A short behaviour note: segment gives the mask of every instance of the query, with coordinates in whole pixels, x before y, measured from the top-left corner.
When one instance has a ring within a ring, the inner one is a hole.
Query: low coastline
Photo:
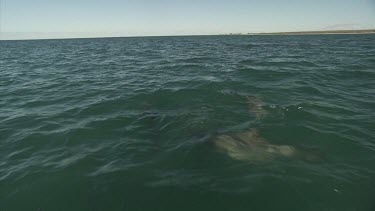
[[[333,35],[337,34],[338,35],[343,34],[341,35],[348,34],[356,35],[365,34],[375,34],[375,29],[371,29],[367,30],[342,30],[320,31],[309,31],[287,32],[271,32],[263,33],[265,32],[253,33],[239,33],[217,34],[205,34],[173,35],[150,35],[128,36],[109,36],[87,37],[62,37],[40,38],[30,38],[8,39],[3,39],[0,32],[0,41],[18,41],[41,40],[58,40],[81,39],[95,39],[118,38],[133,38],[156,37],[172,37],[195,36],[237,36],[260,35]]]
[[[231,33],[226,35],[311,35],[338,34],[375,34],[375,29],[369,29],[367,30],[337,30],[317,31],[306,31],[286,32],[274,32],[254,33],[249,33],[245,34],[239,33]]]

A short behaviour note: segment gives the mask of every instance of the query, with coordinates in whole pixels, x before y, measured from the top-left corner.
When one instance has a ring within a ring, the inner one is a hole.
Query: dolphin
[[[263,101],[260,97],[256,96],[246,96],[248,105],[249,105],[249,110],[254,113],[257,120],[261,119],[266,116],[268,112],[264,109],[264,103]]]
[[[241,133],[234,134],[230,135],[221,135],[217,137],[214,141],[214,146],[221,151],[226,153],[230,158],[237,160],[260,161],[271,160],[278,156],[284,156],[291,157],[295,152],[295,148],[290,146],[284,145],[274,145],[269,143],[262,138],[260,138],[256,129]]]
[[[249,161],[254,162],[270,161],[277,158],[281,157],[294,158],[300,159],[306,161],[317,162],[322,160],[322,156],[320,152],[309,151],[289,145],[280,145],[272,144],[260,137],[257,129],[253,129],[246,132],[232,134],[228,135],[226,134],[217,136],[213,141],[215,147],[220,151],[226,154],[231,158],[235,160]]]
[[[259,135],[259,130],[255,128],[241,133],[219,135],[213,139],[214,146],[220,151],[226,153],[231,159],[238,160],[255,161],[253,162],[272,160],[279,157],[295,158],[312,162],[317,162],[323,159],[322,153],[318,151],[304,149],[288,145],[278,145],[269,143]],[[252,96],[247,96],[250,111],[255,114],[256,119],[262,119],[268,113],[264,108],[264,104],[260,97]]]

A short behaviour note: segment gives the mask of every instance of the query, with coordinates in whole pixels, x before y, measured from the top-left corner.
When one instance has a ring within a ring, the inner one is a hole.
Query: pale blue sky
[[[163,35],[208,34],[263,32],[292,31],[336,29],[356,29],[375,28],[375,0],[42,0],[41,0],[1,0],[1,30],[3,39],[34,38],[73,37],[116,36]]]

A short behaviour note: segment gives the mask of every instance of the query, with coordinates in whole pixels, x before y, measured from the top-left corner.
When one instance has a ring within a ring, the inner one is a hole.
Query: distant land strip
[[[318,31],[306,31],[288,32],[279,32],[261,33],[247,33],[248,36],[249,35],[310,35],[329,34],[375,34],[375,29],[370,29],[366,30],[336,30]],[[233,33],[229,34],[226,35],[246,35],[246,34],[236,33]]]

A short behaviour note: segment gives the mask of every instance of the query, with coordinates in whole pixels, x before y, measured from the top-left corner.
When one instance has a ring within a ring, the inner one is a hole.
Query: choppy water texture
[[[371,211],[375,209],[375,35],[315,35],[311,36],[222,36],[126,38],[24,41],[0,41],[0,210],[176,210],[309,210]],[[312,163],[297,159],[280,158],[256,163],[237,160],[215,150],[210,141],[219,135],[245,132],[258,127],[261,136],[272,144],[298,146],[317,149],[325,154],[322,162]],[[256,96],[264,100],[263,108],[268,114],[262,119],[250,111],[246,96]]]

